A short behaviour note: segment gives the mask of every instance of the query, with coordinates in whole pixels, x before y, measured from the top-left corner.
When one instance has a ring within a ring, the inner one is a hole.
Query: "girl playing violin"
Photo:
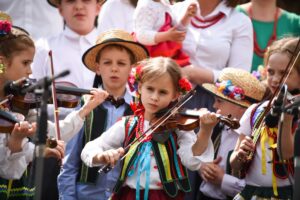
[[[184,199],[184,193],[191,190],[185,166],[192,170],[198,170],[202,162],[211,161],[213,157],[213,147],[210,138],[212,130],[217,122],[217,118],[215,113],[210,113],[205,109],[201,111],[200,130],[197,135],[192,131],[185,131],[177,130],[175,131],[165,130],[164,133],[169,135],[165,142],[155,140],[151,133],[131,145],[129,150],[125,152],[124,148],[147,130],[156,118],[156,113],[177,99],[182,92],[186,92],[191,87],[186,79],[182,78],[179,66],[171,58],[156,57],[143,62],[136,69],[135,79],[138,81],[138,93],[139,99],[138,103],[132,106],[135,110],[134,115],[124,117],[96,139],[86,144],[81,155],[82,160],[90,167],[104,165],[108,164],[113,167],[124,153],[128,153],[124,160],[121,164],[122,170],[116,185],[114,189],[113,200],[120,199]]]
[[[282,139],[280,143],[281,147],[283,161],[279,161],[277,152],[278,134],[278,127],[272,128],[264,124],[260,127],[259,120],[269,101],[259,104],[253,105],[247,109],[240,121],[241,127],[237,130],[240,135],[233,153],[230,160],[233,170],[239,170],[245,162],[249,152],[255,153],[251,164],[245,175],[246,185],[243,191],[234,198],[237,199],[271,199],[275,198],[282,199],[292,199],[292,186],[288,179],[288,175],[293,172],[293,165],[289,159],[293,156],[293,150],[294,146],[293,137],[294,126],[293,119],[293,115],[284,113],[284,119],[282,127],[283,132]],[[267,85],[273,94],[276,90],[280,85],[280,80],[294,53],[297,55],[299,52],[299,48],[296,50],[299,38],[284,38],[274,42],[267,50],[264,61],[267,73]],[[292,69],[285,83],[291,93],[299,91],[300,85],[300,66],[298,61]],[[284,162],[287,169],[287,174],[282,167]],[[260,137],[256,137],[258,133]],[[259,130],[254,132],[254,129]]]
[[[1,167],[0,170],[0,199],[12,199],[18,196],[27,196],[32,199],[34,194],[33,186],[26,185],[29,177],[28,173],[24,173],[29,166],[30,168],[30,163],[33,159],[34,144],[30,142],[28,138],[31,138],[34,134],[36,130],[36,122],[30,123],[23,121],[18,124],[16,124],[11,134],[0,134],[0,153],[1,151],[0,162]],[[25,32],[12,28],[10,17],[7,14],[0,12],[0,81],[0,99],[5,98],[4,87],[6,81],[14,81],[23,77],[27,77],[32,73],[30,66],[34,57],[35,49],[33,41]],[[103,91],[93,90],[90,92],[98,98],[87,97],[88,101],[79,111],[75,111],[68,116],[68,119],[64,120],[62,124],[63,129],[62,138],[67,140],[77,133],[83,123],[84,116],[104,99],[98,96],[103,93],[107,93]],[[64,155],[64,145],[63,141],[57,141],[58,144],[56,148],[46,148],[45,152],[45,156],[55,157],[60,161]],[[54,135],[54,124],[48,121],[49,135]],[[20,179],[12,181],[7,179]]]

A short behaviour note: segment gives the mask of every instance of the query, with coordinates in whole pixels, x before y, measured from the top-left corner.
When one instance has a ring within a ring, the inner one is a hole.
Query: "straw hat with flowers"
[[[214,84],[203,84],[203,87],[208,91],[212,93],[218,97],[225,100],[244,107],[248,107],[252,104],[261,101],[264,95],[266,89],[264,85],[252,75],[248,72],[244,70],[240,69],[232,68],[226,68],[222,70],[221,74],[218,79],[218,81]]]
[[[53,6],[54,7],[58,7],[62,0],[47,0],[49,4]],[[107,0],[97,0],[100,5],[101,5]]]
[[[117,29],[115,29],[106,32],[100,35],[96,41],[96,45],[87,50],[84,54],[82,58],[82,60],[86,67],[91,70],[95,72],[95,67],[97,66],[96,62],[96,58],[100,50],[109,45],[115,44],[123,46],[132,52],[135,58],[135,62],[141,61],[142,60],[148,57],[148,52],[146,48],[142,45],[134,41],[134,39],[132,35],[125,31]]]

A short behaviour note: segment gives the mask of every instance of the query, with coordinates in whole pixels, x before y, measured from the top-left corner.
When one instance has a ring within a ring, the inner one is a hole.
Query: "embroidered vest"
[[[105,131],[107,119],[107,110],[101,105],[97,107],[86,117],[84,125],[84,134],[82,142],[82,148],[84,147],[86,143],[95,139],[100,136]],[[84,183],[91,183],[95,184],[97,180],[99,167],[93,167],[91,168],[87,166],[81,161],[80,160],[80,165],[81,165],[77,179],[77,181]],[[126,105],[125,111],[123,116],[129,115],[133,112],[127,104]]]
[[[177,136],[175,132],[172,132],[166,142],[162,144],[155,141],[151,139],[152,146],[152,150],[154,154],[163,188],[167,195],[174,198],[177,195],[179,187],[183,192],[190,192],[191,188],[187,174],[187,170],[182,164],[177,152],[178,147],[177,142]],[[113,192],[118,192],[122,186],[125,181],[129,171],[137,157],[137,153],[140,147],[135,148],[137,145],[132,145],[127,156],[121,163],[122,167],[121,173]],[[135,138],[135,134],[137,126],[138,117],[134,116],[128,116],[125,121],[125,134],[124,147],[131,143]]]
[[[271,161],[273,164],[273,173],[277,178],[284,179],[288,178],[288,175],[285,170],[283,165],[285,165],[288,172],[289,173],[294,174],[293,159],[286,160],[282,162],[282,161],[279,160],[279,157],[277,151],[277,144],[274,144],[274,146],[270,147],[270,149],[272,152],[272,161]],[[260,103],[259,105],[254,108],[251,114],[250,120],[251,128],[252,130],[256,123],[256,122],[260,117],[264,109]],[[274,141],[274,143],[278,142],[277,141],[278,128],[277,127],[272,129],[272,130],[268,127],[267,126],[265,127],[268,134],[268,137],[272,137]]]

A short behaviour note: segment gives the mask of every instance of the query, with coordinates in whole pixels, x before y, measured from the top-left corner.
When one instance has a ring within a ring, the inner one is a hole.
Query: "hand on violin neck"
[[[218,114],[209,111],[205,108],[201,108],[199,111],[200,129],[201,131],[201,129],[208,133],[212,131],[215,126],[218,122]]]
[[[91,95],[84,95],[83,98],[85,103],[83,107],[80,109],[79,114],[82,119],[83,119],[94,109],[99,105],[104,102],[109,95],[105,90],[93,88],[90,92],[91,92]]]
[[[9,136],[7,145],[13,154],[14,153],[22,151],[23,146],[23,141],[28,139],[27,138],[27,137],[31,137],[35,134],[36,130],[36,123],[30,124],[28,122],[24,121],[22,121],[24,122],[16,123],[14,128],[12,132]]]

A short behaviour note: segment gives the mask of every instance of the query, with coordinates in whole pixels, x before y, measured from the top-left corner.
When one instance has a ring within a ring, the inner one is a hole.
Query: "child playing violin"
[[[36,130],[36,123],[30,123],[23,121],[18,124],[16,124],[11,134],[0,134],[0,153],[1,151],[0,162],[1,165],[0,172],[1,177],[0,182],[1,187],[0,194],[0,199],[12,199],[16,197],[28,196],[29,198],[33,198],[34,192],[33,186],[23,185],[27,183],[27,179],[29,179],[29,174],[24,173],[29,166],[30,168],[30,163],[33,159],[34,144],[30,142],[28,138],[31,138],[34,134]],[[17,80],[23,77],[28,77],[31,73],[31,69],[30,65],[33,59],[35,51],[35,47],[31,38],[24,32],[12,28],[10,17],[6,14],[1,12],[0,17],[1,28],[0,33],[0,98],[3,99],[5,97],[4,92],[4,88],[5,82]],[[106,94],[106,92],[94,89],[90,92],[95,96],[88,98],[90,100],[78,111],[74,111],[68,119],[61,124],[62,132],[62,138],[67,140],[80,129],[85,115],[103,100],[102,96]],[[64,145],[63,141],[57,141],[58,145],[55,149],[46,148],[45,156],[54,156],[59,160],[63,158],[64,154]],[[54,135],[54,124],[50,122],[48,123],[49,131],[49,135]],[[7,179],[15,179],[14,181]]]
[[[228,126],[219,123],[215,128],[213,132],[212,139],[214,144],[215,154],[214,161],[209,163],[203,163],[200,168],[200,173],[203,180],[199,189],[198,199],[219,199],[219,200],[231,199],[245,187],[245,181],[232,175],[229,165],[228,165],[230,153],[235,147],[231,144],[235,144],[239,136],[240,135],[233,130],[228,128]],[[265,92],[265,86],[247,71],[240,69],[230,68],[226,68],[222,70],[217,82],[214,84],[207,83],[203,84],[204,89],[210,92],[215,96],[215,100],[213,106],[215,110],[218,110],[218,113],[225,116],[231,115],[232,118],[239,120],[250,105],[261,101]]]
[[[292,186],[287,177],[293,172],[293,165],[290,159],[293,155],[293,132],[294,130],[293,115],[285,113],[282,127],[283,131],[282,140],[278,139],[278,130],[277,125],[273,128],[265,122],[263,117],[262,124],[259,123],[263,113],[270,101],[267,101],[260,104],[253,105],[247,109],[240,122],[242,126],[237,130],[240,135],[233,153],[230,159],[231,165],[234,170],[239,170],[245,165],[246,159],[250,152],[255,153],[253,159],[249,168],[245,175],[246,185],[244,189],[233,199],[271,199],[275,198],[282,199],[292,199]],[[292,68],[290,74],[284,74],[286,68],[294,53],[296,56],[299,52],[299,46],[296,50],[299,38],[284,38],[274,42],[267,50],[264,61],[267,73],[267,84],[272,93],[275,93],[276,89],[282,85],[280,82],[282,76],[287,75],[286,84],[289,92],[299,91],[300,85],[300,67],[299,62]],[[278,160],[277,147],[279,141],[280,143],[283,161]],[[286,165],[287,173],[283,169],[283,163]]]
[[[121,163],[122,169],[116,185],[114,189],[113,200],[120,199],[126,200],[133,199],[184,199],[184,192],[189,192],[191,188],[189,182],[185,166],[193,170],[198,170],[202,162],[211,161],[213,156],[213,147],[210,138],[212,130],[217,122],[216,114],[203,109],[200,113],[200,131],[196,134],[192,131],[185,131],[177,130],[175,131],[165,130],[163,134],[169,134],[166,141],[159,141],[155,140],[153,134],[149,134],[131,145],[124,160]],[[151,123],[155,123],[156,113],[162,109],[166,108],[182,94],[192,88],[187,80],[182,78],[180,68],[171,58],[156,57],[145,61],[140,64],[136,70],[135,78],[138,82],[139,102],[132,106],[136,108],[134,115],[124,117],[99,137],[85,145],[81,155],[82,160],[90,167],[105,165],[115,166],[120,157],[125,153],[124,148],[147,130],[151,128]]]
[[[108,199],[117,180],[120,171],[120,167],[115,167],[111,172],[102,176],[97,175],[98,168],[91,168],[82,163],[80,157],[81,152],[85,144],[101,135],[106,130],[110,127],[121,117],[133,113],[129,105],[133,98],[131,93],[126,87],[127,81],[133,65],[137,62],[147,58],[148,54],[147,50],[141,45],[135,42],[132,36],[127,32],[120,30],[112,30],[99,35],[96,45],[86,51],[82,59],[87,68],[96,73],[94,87],[104,89],[110,94],[109,101],[104,102],[94,109],[85,121],[84,127],[67,147],[67,155],[61,172],[58,179],[60,198],[69,200],[73,199],[104,200]]]
[[[171,6],[169,0],[139,0],[134,14],[134,28],[137,40],[142,44],[146,46],[148,50],[151,57],[155,57],[160,56],[169,57],[173,59],[181,66],[185,66],[190,64],[189,60],[189,56],[182,51],[182,46],[181,42],[185,39],[186,29],[189,24],[191,19],[196,13],[196,3],[191,3],[187,9],[184,15],[178,23],[174,20],[174,16],[172,15]]]

